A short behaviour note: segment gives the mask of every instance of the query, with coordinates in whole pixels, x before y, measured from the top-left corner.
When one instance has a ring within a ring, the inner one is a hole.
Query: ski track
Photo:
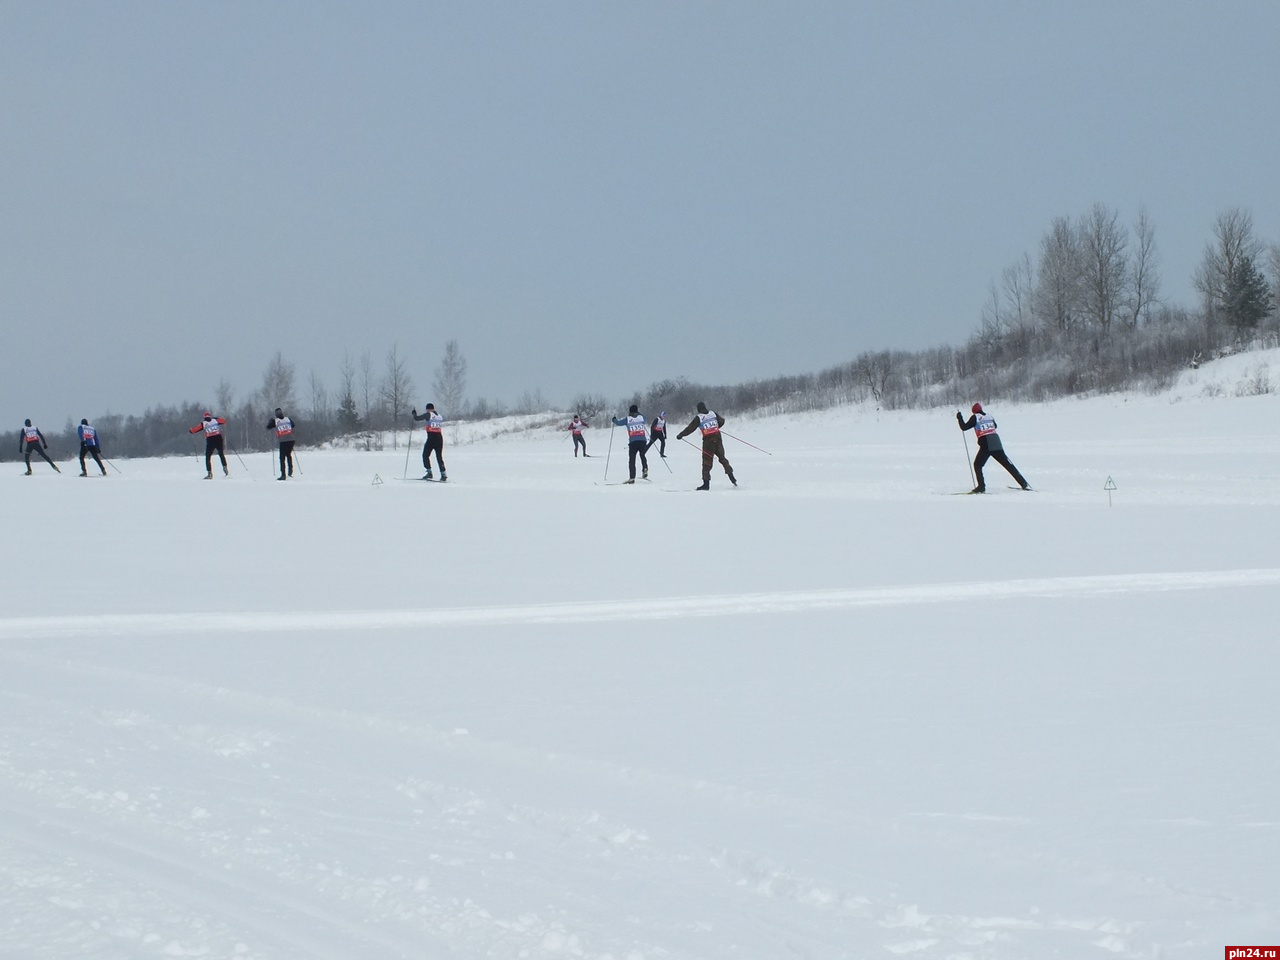
[[[833,812],[790,800],[569,757],[556,757],[372,715],[314,706],[157,675],[9,651],[6,658],[72,677],[90,676],[168,718],[178,702],[193,705],[196,713],[234,718],[231,730],[213,724],[196,738],[145,713],[105,717],[68,696],[44,696],[29,707],[68,719],[71,728],[94,724],[140,738],[145,749],[162,751],[172,788],[194,753],[216,748],[243,771],[256,767],[254,751],[233,749],[237,740],[270,738],[273,727],[305,732],[301,742],[344,741],[332,757],[413,756],[411,767],[433,771],[372,784],[355,765],[272,755],[272,777],[287,782],[348,784],[318,798],[295,791],[267,799],[247,781],[209,803],[256,808],[192,818],[189,804],[148,802],[142,783],[96,785],[72,770],[19,769],[0,751],[0,847],[15,864],[32,854],[47,867],[42,899],[79,918],[67,940],[101,957],[126,957],[162,949],[169,955],[290,958],[415,957],[509,950],[508,956],[595,955],[587,945],[619,941],[598,919],[627,917],[635,938],[619,959],[755,956],[709,940],[683,904],[709,898],[743,919],[738,934],[771,932],[764,941],[777,943],[778,928],[807,915],[811,924],[785,935],[790,948],[805,957],[852,957],[840,932],[876,937],[890,953],[936,956],[932,948],[977,950],[1030,935],[1075,954],[1104,936],[1122,955],[1139,955],[1142,923],[1110,917],[977,917],[928,912],[928,905],[895,903],[882,877],[865,877],[859,890],[840,889],[751,845],[708,849],[696,838],[648,828],[643,817],[671,825],[673,809],[700,809],[711,818],[750,821],[802,820],[866,833],[868,846],[881,823],[830,823]],[[576,890],[601,889],[592,900],[511,916],[485,898],[487,873],[510,856],[488,848],[491,843],[515,845],[520,885],[536,903],[539,884],[577,874]],[[981,837],[964,838],[924,817],[895,823],[895,842],[984,848]],[[619,870],[671,886],[640,908],[608,887]],[[214,824],[254,822],[258,804],[269,806],[271,836],[262,840]],[[1095,872],[1101,864],[1057,862],[1050,867],[1075,875]],[[1114,875],[1111,884],[1149,886],[1153,878]],[[165,903],[170,925],[157,934],[156,899]],[[99,931],[85,917],[114,917],[110,931]],[[354,849],[368,853],[369,863],[341,863]],[[1012,855],[1007,836],[988,854]],[[586,795],[604,811],[575,806]],[[1028,848],[1020,856],[1030,863],[1044,854]],[[53,757],[72,755],[58,744]]]
[[[1023,598],[1074,598],[1173,591],[1280,585],[1280,567],[1237,570],[1057,577],[813,591],[798,591],[614,601],[431,609],[262,612],[208,612],[157,614],[106,614],[99,616],[16,617],[0,619],[0,638],[13,639],[115,635],[192,634],[238,632],[307,632],[334,630],[570,623],[714,617],[958,602],[1009,600]]]

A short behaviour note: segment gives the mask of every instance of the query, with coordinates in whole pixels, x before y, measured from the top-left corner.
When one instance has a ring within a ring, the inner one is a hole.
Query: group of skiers
[[[213,454],[217,453],[224,476],[229,476],[228,466],[225,454],[225,440],[222,428],[228,423],[225,418],[215,416],[206,410],[201,421],[189,429],[190,434],[203,433],[206,442],[205,451],[206,480],[213,480],[212,463]],[[276,480],[283,481],[294,476],[294,422],[277,406],[264,429],[274,431],[278,445],[280,473]]]
[[[32,475],[31,456],[37,454],[48,463],[56,472],[61,473],[60,468],[47,454],[48,445],[41,431],[33,425],[28,417],[19,433],[19,452],[24,455],[25,475]],[[88,457],[92,457],[101,472],[101,476],[106,476],[107,472],[102,456],[97,432],[87,419],[82,419],[77,428],[77,434],[80,442],[79,461],[81,469],[80,476],[87,476],[86,461]]]
[[[666,410],[662,412],[650,422],[639,412],[638,405],[632,404],[625,416],[611,418],[612,425],[626,428],[628,439],[628,462],[629,478],[625,483],[634,484],[637,478],[636,465],[637,457],[641,465],[640,480],[648,479],[649,470],[646,453],[657,443],[659,449],[659,456],[666,459],[665,448],[667,437]],[[702,483],[696,490],[709,490],[712,463],[718,459],[731,483],[736,487],[737,483],[731,466],[725,456],[721,431],[726,419],[707,408],[705,402],[698,402],[696,413],[688,426],[677,435],[676,439],[682,439],[697,429],[702,434]],[[589,425],[576,413],[566,428],[573,435],[575,459],[580,446],[584,457],[588,456],[583,432]]]
[[[956,420],[961,431],[974,430],[979,447],[972,466],[976,483],[970,493],[986,493],[983,467],[991,458],[1004,467],[1022,490],[1030,490],[1029,484],[1005,454],[995,419],[985,412],[980,403],[973,403],[968,420],[957,410]],[[640,461],[640,479],[648,480],[647,452],[656,444],[661,458],[666,458],[667,423],[665,410],[649,422],[633,403],[625,416],[612,417],[612,424],[627,429],[629,485],[637,480],[636,460]],[[712,465],[717,459],[732,485],[738,482],[725,455],[722,431],[726,419],[698,401],[693,419],[675,438],[681,441],[696,430],[701,433],[701,484],[696,490],[709,491]],[[424,480],[435,480],[430,456],[434,453],[440,481],[448,481],[443,455],[444,419],[429,402],[421,415],[412,408],[413,421],[425,421],[426,437],[422,452]],[[227,421],[206,411],[201,421],[189,429],[190,434],[204,433],[206,480],[213,479],[213,455],[217,454],[224,476],[229,476],[223,431]],[[265,427],[274,432],[278,445],[280,474],[277,479],[283,481],[294,476],[294,421],[277,406]],[[60,469],[47,453],[48,444],[40,430],[27,418],[19,434],[19,452],[23,454],[27,475],[32,475],[31,456],[36,453],[60,473]],[[78,425],[80,476],[87,477],[87,458],[92,458],[103,476],[107,476],[98,433],[86,418]],[[584,432],[590,425],[577,413],[566,427],[573,439],[573,456],[589,457]]]

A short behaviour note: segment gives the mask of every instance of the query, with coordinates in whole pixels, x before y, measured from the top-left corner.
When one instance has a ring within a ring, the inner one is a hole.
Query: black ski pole
[[[413,429],[410,427],[406,448],[406,459],[402,479],[407,480],[407,470],[411,451],[412,443]]]
[[[604,480],[607,481],[608,470],[610,461],[612,443],[616,426],[616,424],[611,427],[609,447],[607,452],[605,472],[604,473]]]
[[[686,438],[680,437],[681,440],[695,449],[699,450],[705,460],[710,461],[708,464],[708,468],[713,464],[714,458],[711,453],[693,443]]]
[[[731,438],[739,441],[750,447],[768,455],[773,456],[770,452],[763,449],[742,439],[735,436],[734,435],[722,430],[723,433]]]
[[[971,477],[971,481],[976,489],[976,476],[974,472],[973,465],[969,456],[967,442],[967,433],[962,428],[962,439],[964,443],[966,464],[967,464]]]
[[[103,460],[114,470],[118,473],[123,473],[119,469],[114,462],[104,457]]]
[[[251,479],[255,479],[252,474],[248,469],[247,464],[245,463],[238,450],[234,449],[232,451],[248,475],[250,475]]]
[[[674,472],[670,466],[667,462],[666,456],[660,453],[660,460],[672,475]],[[652,446],[652,444],[649,445]]]

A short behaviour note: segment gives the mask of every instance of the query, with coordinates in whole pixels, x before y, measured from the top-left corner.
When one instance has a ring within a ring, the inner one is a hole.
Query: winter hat
[[[278,407],[274,409],[276,416],[281,417],[283,416],[282,408]]]
[[[212,414],[210,412],[206,411],[203,414],[203,419],[207,420],[212,418]]]
[[[984,413],[983,409],[980,403],[974,403],[971,408],[971,412],[975,414]]]
[[[629,408],[629,412],[632,416],[638,414],[638,405],[632,404]]]
[[[704,414],[708,413],[708,409],[705,403],[701,401],[697,403],[697,412]]]
[[[81,425],[88,425],[88,423],[87,419],[82,418],[81,423]]]
[[[32,424],[30,419],[28,418],[29,419],[25,419],[24,424],[25,426],[30,427]]]
[[[426,410],[434,410],[435,408],[433,403],[427,403],[425,407]]]

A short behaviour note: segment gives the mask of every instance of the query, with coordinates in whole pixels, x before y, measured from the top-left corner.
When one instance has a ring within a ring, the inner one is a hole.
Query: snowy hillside
[[[0,481],[12,532],[0,623],[0,958],[331,960],[456,957],[645,960],[1094,957],[1205,958],[1229,944],[1280,942],[1280,779],[1275,750],[1280,599],[1280,397],[1238,386],[1280,374],[1275,353],[1232,358],[1189,373],[1170,393],[990,408],[1009,455],[1036,489],[1022,494],[992,462],[987,497],[967,496],[973,434],[960,435],[952,411],[885,413],[855,408],[785,419],[729,419],[727,447],[741,486],[713,471],[711,492],[697,494],[699,452],[673,439],[645,485],[604,486],[608,430],[588,431],[591,459],[574,459],[564,435],[547,429],[446,446],[450,483],[403,482],[404,451],[300,451],[301,477],[276,483],[266,454],[231,460],[231,478],[206,482],[195,458],[122,462],[106,480],[11,466]],[[625,476],[621,430],[609,456],[608,481]]]

